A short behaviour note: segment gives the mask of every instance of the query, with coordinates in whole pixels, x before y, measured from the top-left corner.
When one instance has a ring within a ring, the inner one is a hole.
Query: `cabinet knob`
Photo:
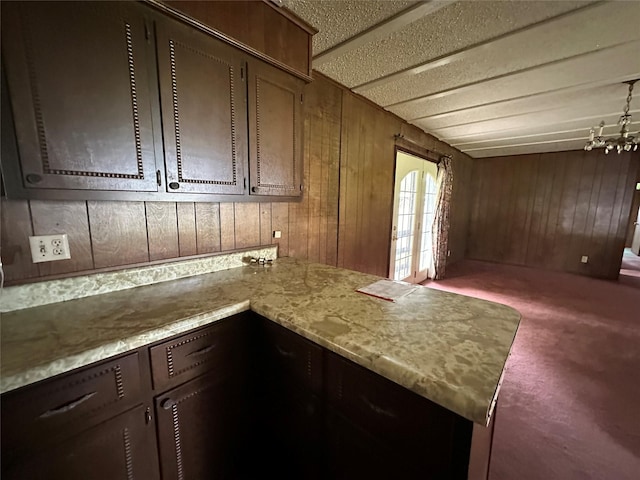
[[[170,182],[169,185],[170,188],[176,190],[174,189],[179,189],[180,185],[178,182]]]
[[[42,181],[42,176],[37,174],[27,174],[26,177],[26,181],[31,184],[36,184]]]
[[[170,410],[175,404],[175,403],[171,398],[167,398],[161,403],[161,407],[166,410]]]

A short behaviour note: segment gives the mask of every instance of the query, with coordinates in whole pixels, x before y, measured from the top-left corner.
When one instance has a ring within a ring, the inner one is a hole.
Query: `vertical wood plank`
[[[197,245],[197,253],[200,254],[218,252],[221,250],[220,237],[220,209],[219,203],[195,203],[196,221]]]
[[[320,261],[319,245],[320,223],[320,208],[322,189],[321,180],[321,175],[323,156],[323,147],[325,131],[325,124],[321,119],[315,118],[311,119],[307,115],[305,135],[308,129],[308,136],[306,144],[307,150],[305,153],[305,172],[308,172],[308,184],[307,194],[303,200],[306,204],[304,209],[307,225],[307,246],[306,259],[316,262]],[[312,123],[316,128],[310,128]]]
[[[272,226],[272,204],[270,203],[264,202],[260,204],[260,245],[264,246],[271,244],[273,235]]]
[[[53,262],[38,263],[40,276],[54,275],[72,272],[90,270],[94,268],[88,218],[87,205],[85,201],[40,201],[32,200],[30,203],[34,235],[45,235],[57,233],[67,233],[71,258]]]
[[[197,238],[196,229],[195,206],[193,202],[185,203],[179,202],[176,204],[178,232],[179,248],[179,255],[184,256],[197,255]]]
[[[551,186],[551,196],[549,200],[549,208],[546,227],[545,225],[545,236],[542,245],[544,260],[543,265],[548,268],[553,268],[556,263],[557,253],[559,244],[556,240],[559,228],[562,199],[564,194],[564,190],[566,169],[569,162],[563,160],[563,156],[560,152],[550,155],[554,173],[553,183]]]
[[[149,252],[150,261],[175,258],[180,256],[178,233],[178,223],[176,203],[170,202],[145,202]]]
[[[236,240],[235,211],[233,203],[220,203],[220,225],[221,247],[222,251],[232,250],[236,248]],[[244,220],[240,217],[238,217],[241,223]]]
[[[252,202],[250,203],[235,203],[235,217],[239,220],[236,222],[235,237],[236,248],[243,248],[260,246],[260,209],[258,203]]]
[[[28,201],[24,200],[9,200],[3,197],[0,198],[1,230],[0,240],[1,244],[2,261],[6,282],[14,282],[39,276],[38,266],[32,263],[28,237],[34,234],[33,233]]]
[[[272,205],[272,229],[281,231],[282,235],[280,239],[272,239],[272,244],[278,244],[278,257],[289,257],[289,203],[281,202],[274,202]]]
[[[124,265],[149,261],[144,202],[88,201],[89,220],[95,268],[100,268]]]

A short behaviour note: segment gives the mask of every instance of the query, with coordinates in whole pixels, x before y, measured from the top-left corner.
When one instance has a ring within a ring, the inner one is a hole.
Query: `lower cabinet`
[[[24,457],[7,465],[3,457],[2,478],[6,480],[66,479],[119,480],[146,480],[158,477],[154,443],[153,427],[146,424],[144,407],[140,406],[131,410],[56,445],[39,451],[30,452]]]
[[[163,480],[235,478],[233,473],[241,467],[241,459],[236,454],[242,451],[244,438],[243,418],[245,414],[237,397],[239,389],[235,380],[222,381],[215,375],[198,378],[157,397],[155,401],[157,420],[159,453]]]
[[[487,479],[493,428],[485,429],[364,368],[357,365],[256,314],[245,312],[159,343],[2,395],[2,479],[85,480],[155,480],[253,479],[275,476],[284,479],[356,479]]]

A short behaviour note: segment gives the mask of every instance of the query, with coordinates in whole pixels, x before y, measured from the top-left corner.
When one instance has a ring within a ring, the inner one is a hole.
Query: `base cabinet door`
[[[242,403],[234,392],[240,390],[230,379],[222,380],[216,375],[196,378],[156,398],[159,453],[163,480],[192,480],[230,478],[235,478],[234,472],[239,468],[238,452],[243,451],[242,440],[242,418],[248,416],[243,410]]]
[[[55,446],[39,452],[30,452],[21,460],[9,465],[3,458],[2,478],[6,480],[88,480],[150,480],[159,478],[154,444],[155,440],[153,424],[148,422],[144,406],[139,406],[110,420],[90,429]]]

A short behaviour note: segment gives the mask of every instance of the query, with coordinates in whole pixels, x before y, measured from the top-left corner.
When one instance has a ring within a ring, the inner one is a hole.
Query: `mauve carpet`
[[[465,260],[451,267],[445,280],[425,282],[428,287],[495,301],[511,306],[521,313],[522,319],[508,363],[499,400],[490,473],[491,480],[639,480],[640,473],[640,283],[634,283],[640,276],[640,258],[626,251],[624,268],[629,269],[630,283],[623,283],[528,268]],[[633,278],[636,267],[638,278]]]

